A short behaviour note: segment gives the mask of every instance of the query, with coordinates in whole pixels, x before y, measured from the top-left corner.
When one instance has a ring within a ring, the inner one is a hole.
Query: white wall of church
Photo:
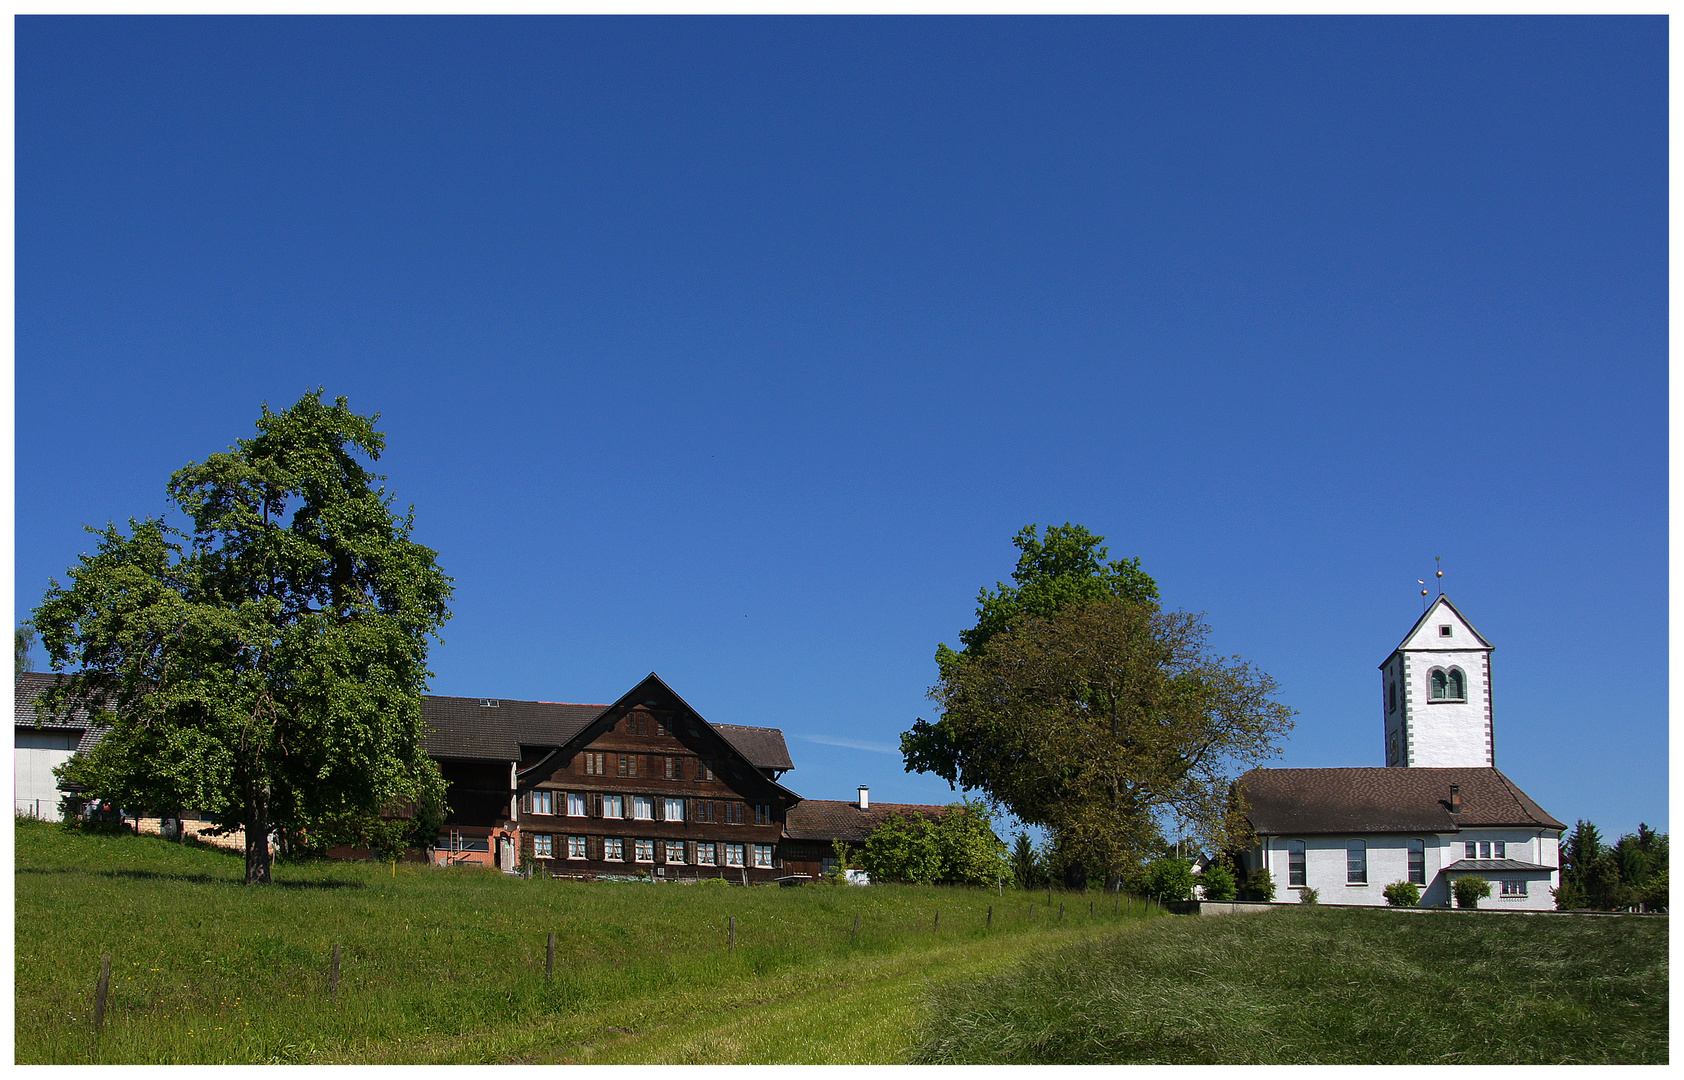
[[[1371,835],[1360,837],[1307,836],[1295,838],[1270,837],[1245,860],[1250,867],[1260,860],[1268,866],[1276,886],[1275,903],[1298,904],[1302,888],[1290,886],[1288,840],[1299,839],[1305,843],[1305,885],[1317,891],[1319,904],[1386,906],[1383,889],[1392,882],[1408,880],[1408,840],[1423,839],[1425,879],[1420,907],[1451,906],[1451,879],[1459,875],[1444,872],[1464,857],[1466,842],[1504,840],[1508,859],[1550,867],[1558,867],[1558,839],[1547,834],[1515,829],[1466,830],[1455,834]],[[1492,896],[1480,904],[1485,909],[1554,910],[1551,889],[1560,883],[1556,871],[1491,871],[1480,874],[1492,883]],[[1356,884],[1349,880],[1348,845],[1351,839],[1363,840],[1368,881]],[[1502,895],[1501,880],[1525,881],[1524,893]]]

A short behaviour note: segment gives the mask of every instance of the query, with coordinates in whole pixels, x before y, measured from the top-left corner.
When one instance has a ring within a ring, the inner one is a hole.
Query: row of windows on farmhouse
[[[633,795],[535,790],[525,794],[522,799],[522,813],[540,816],[559,816],[662,821],[690,821],[747,825],[750,814],[755,825],[776,824],[775,805],[651,795]]]
[[[1363,840],[1353,839],[1346,843],[1346,866],[1347,884],[1368,884],[1367,845]],[[1303,841],[1289,840],[1284,843],[1288,854],[1288,887],[1303,887],[1306,883],[1306,846]],[[1407,873],[1409,882],[1419,885],[1427,884],[1425,864],[1425,840],[1410,839],[1407,846]],[[1508,857],[1506,841],[1464,841],[1464,859],[1504,859]],[[1526,881],[1503,881],[1501,895],[1526,895]]]
[[[1448,669],[1434,668],[1428,673],[1428,700],[1433,701],[1466,701],[1466,676],[1460,668],[1453,667]],[[1397,683],[1388,681],[1388,712],[1394,712],[1397,708]]]
[[[631,777],[643,777],[672,780],[690,780],[702,782],[718,779],[717,765],[705,759],[680,756],[625,754],[598,752],[584,752],[576,757],[575,771],[588,775]]]
[[[532,837],[534,858],[587,860],[676,865],[774,867],[774,845],[719,842],[614,838],[536,834]]]

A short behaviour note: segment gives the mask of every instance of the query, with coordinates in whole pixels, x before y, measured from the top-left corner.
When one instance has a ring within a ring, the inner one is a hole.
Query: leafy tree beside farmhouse
[[[891,881],[918,884],[963,884],[992,886],[998,881],[1013,876],[1005,845],[993,831],[986,806],[967,801],[949,805],[937,818],[915,813],[893,814],[872,832],[860,857],[861,864],[874,881]]]
[[[380,481],[358,459],[378,460],[385,443],[372,418],[354,414],[343,397],[327,406],[319,389],[278,414],[264,407],[255,436],[172,475],[167,496],[192,524],[184,533],[153,517],[95,531],[99,546],[68,570],[69,586],[52,581],[33,619],[54,669],[67,673],[41,704],[60,713],[80,704],[107,715],[111,729],[97,747],[66,764],[66,777],[124,806],[156,810],[201,807],[245,828],[247,883],[270,882],[270,830],[327,832],[373,821],[384,811],[436,812],[444,797],[441,776],[422,748],[421,701],[429,640],[448,617],[451,580],[436,565],[434,551],[412,541],[413,509],[399,517]]]
[[[980,594],[976,627],[961,634],[965,650],[937,649],[941,679],[929,694],[943,709],[935,724],[919,719],[901,739],[907,769],[935,773],[962,790],[979,790],[1020,820],[1048,828],[1068,884],[1079,885],[1095,872],[1114,878],[1153,852],[1169,819],[1215,851],[1234,847],[1244,832],[1243,810],[1230,797],[1232,777],[1278,752],[1278,742],[1290,728],[1292,710],[1272,699],[1277,687],[1271,677],[1236,658],[1214,656],[1205,644],[1209,628],[1198,615],[1164,611],[1157,603],[1157,587],[1135,560],[1108,562],[1100,537],[1069,524],[1049,529],[1044,542],[1030,525],[1013,540],[1021,553],[1014,582]]]

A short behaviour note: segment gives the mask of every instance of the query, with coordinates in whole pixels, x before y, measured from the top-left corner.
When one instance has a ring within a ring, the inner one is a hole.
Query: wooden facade
[[[792,765],[780,730],[710,724],[653,674],[608,707],[429,697],[423,707],[434,731],[428,748],[447,779],[451,812],[431,859],[439,865],[486,864],[512,873],[525,867],[565,877],[688,880],[713,876],[744,883],[766,882],[783,875],[780,845],[789,811],[802,799],[776,781]]]

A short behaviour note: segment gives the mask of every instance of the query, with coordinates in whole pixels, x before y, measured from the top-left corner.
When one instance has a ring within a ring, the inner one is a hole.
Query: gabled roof
[[[1259,835],[1398,833],[1409,832],[1451,833],[1472,827],[1522,827],[1564,830],[1567,826],[1551,817],[1495,768],[1371,767],[1367,768],[1253,769],[1238,780],[1247,801],[1247,815]],[[1450,785],[1459,784],[1463,809],[1459,815],[1450,814]]]
[[[1448,608],[1462,624],[1466,626],[1483,648],[1487,650],[1495,649],[1490,642],[1481,635],[1473,625],[1450,600],[1447,595],[1440,594],[1405,635],[1398,645],[1379,666],[1384,667],[1386,662],[1406,645],[1441,606]]]
[[[92,718],[86,708],[77,706],[68,718],[53,717],[37,710],[37,702],[42,692],[57,683],[60,676],[54,673],[26,672],[16,677],[14,699],[14,726],[62,730],[78,730],[82,732],[76,750],[85,751],[100,741],[107,729],[107,725]]]
[[[711,733],[727,751],[748,766],[754,783],[768,786],[793,803],[802,797],[762,774],[761,768],[791,768],[781,732],[770,729],[711,724],[652,672],[648,676],[614,703],[603,708],[551,753],[520,770],[520,776],[527,778],[547,777],[564,761],[587,746],[626,714],[641,707],[672,717],[672,731],[682,739],[690,729]],[[747,751],[732,738],[733,731],[747,747]]]
[[[933,820],[945,814],[948,808],[943,806],[915,804],[869,803],[866,811],[861,811],[857,802],[822,800],[806,800],[787,811],[785,833],[790,839],[822,842],[839,840],[852,844],[862,843],[891,816],[906,814],[918,814]]]

